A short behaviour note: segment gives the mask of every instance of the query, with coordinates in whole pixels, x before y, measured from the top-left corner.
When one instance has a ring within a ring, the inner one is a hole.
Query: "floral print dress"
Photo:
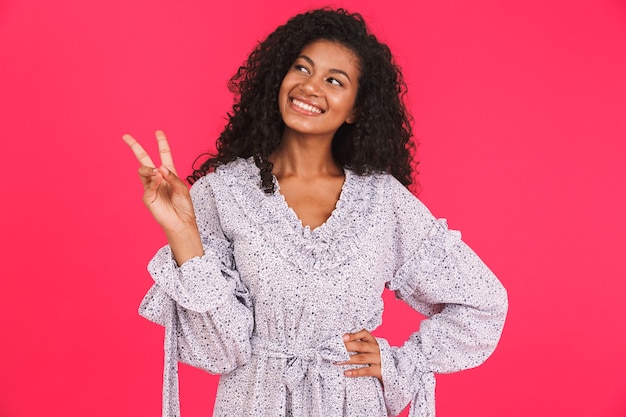
[[[386,174],[357,175],[346,168],[344,184],[335,210],[324,224],[314,229],[304,227],[282,195],[277,181],[275,194],[267,196],[260,187],[260,173],[251,158],[232,161],[194,183],[191,192],[205,253],[177,267],[168,245],[161,249],[147,266],[155,282],[140,305],[140,314],[166,327],[163,416],[179,416],[177,362],[183,362],[221,375],[213,416],[237,416],[348,417],[397,415],[411,402],[411,417],[434,417],[434,373],[446,373],[477,366],[491,354],[499,339],[507,311],[507,295],[500,282],[460,237],[460,233],[447,228],[445,220],[435,219],[423,204],[393,177]],[[402,347],[393,347],[379,337],[383,385],[374,377],[348,378],[343,374],[348,365],[335,365],[349,358],[341,335],[365,329],[372,331],[381,324],[383,308],[382,295],[385,286],[426,317]]]

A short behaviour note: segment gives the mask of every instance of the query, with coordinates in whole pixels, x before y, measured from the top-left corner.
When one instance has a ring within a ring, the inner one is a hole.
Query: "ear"
[[[350,115],[348,117],[345,122],[345,123],[350,124],[352,124],[356,122],[357,118],[357,111],[355,108]]]

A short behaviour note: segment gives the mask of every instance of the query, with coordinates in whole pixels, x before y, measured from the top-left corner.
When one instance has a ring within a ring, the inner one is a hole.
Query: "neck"
[[[270,157],[270,161],[274,164],[273,172],[276,177],[292,176],[304,178],[308,178],[323,175],[343,175],[343,169],[338,166],[333,157],[332,152],[332,137],[316,137],[285,133],[278,149]]]

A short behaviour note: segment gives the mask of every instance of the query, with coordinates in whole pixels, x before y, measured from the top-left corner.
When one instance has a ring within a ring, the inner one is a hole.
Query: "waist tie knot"
[[[289,390],[293,391],[307,374],[315,373],[324,379],[324,373],[321,368],[324,362],[332,363],[337,362],[341,362],[349,360],[349,356],[341,336],[337,336],[329,338],[321,342],[317,347],[295,348],[290,348],[269,340],[257,336],[253,336],[251,341],[253,354],[274,358],[280,358],[287,359],[287,365],[283,372],[283,381]]]

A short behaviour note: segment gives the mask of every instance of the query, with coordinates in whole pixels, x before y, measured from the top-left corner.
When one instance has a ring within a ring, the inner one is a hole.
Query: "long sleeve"
[[[179,416],[177,368],[178,361],[215,373],[226,373],[247,362],[250,356],[250,341],[253,325],[252,306],[248,292],[243,284],[235,267],[231,243],[224,237],[210,186],[204,177],[194,184],[191,193],[204,250],[204,256],[190,259],[178,268],[167,245],[160,249],[148,265],[148,270],[155,282],[144,298],[139,309],[141,315],[154,322],[166,327],[163,416]]]
[[[480,259],[462,240],[459,232],[448,230],[445,220],[436,220],[420,202],[406,190],[400,189],[395,192],[395,203],[398,222],[398,251],[401,262],[395,274],[387,284],[396,296],[427,317],[421,322],[419,330],[412,334],[402,347],[391,347],[384,339],[380,339],[383,383],[385,388],[384,394],[389,414],[396,415],[412,400],[410,417],[434,417],[434,373],[447,373],[474,367],[486,360],[496,347],[504,324],[508,305],[506,291],[496,277]]]

